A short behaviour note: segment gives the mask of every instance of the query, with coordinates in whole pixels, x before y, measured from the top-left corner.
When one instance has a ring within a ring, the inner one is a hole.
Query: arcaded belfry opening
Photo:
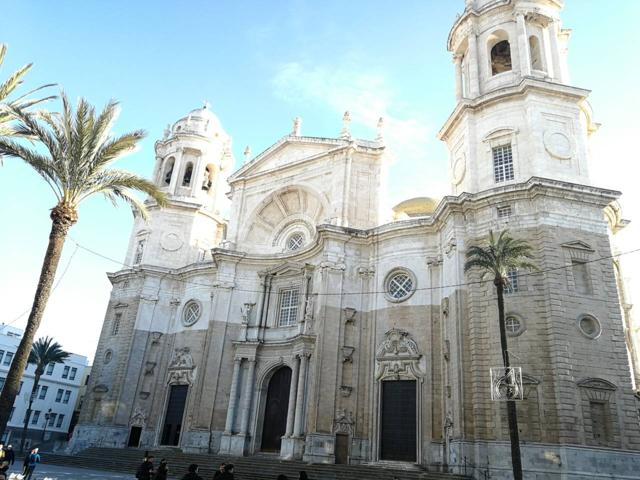
[[[544,71],[541,53],[540,42],[537,36],[533,35],[529,37],[529,45],[531,61],[531,69],[533,70]]]
[[[488,45],[490,49],[491,74],[495,75],[512,70],[511,50],[508,35],[504,30],[498,30],[489,37]]]
[[[166,162],[163,174],[163,184],[168,186],[169,185],[170,185],[174,167],[175,160],[174,157],[170,157]]]
[[[193,164],[194,163],[190,162],[186,165],[185,170],[183,176],[182,185],[187,187],[191,185],[191,181],[193,172]]]
[[[210,196],[213,192],[213,187],[215,176],[215,166],[212,164],[207,164],[202,181],[202,190],[207,192]]]

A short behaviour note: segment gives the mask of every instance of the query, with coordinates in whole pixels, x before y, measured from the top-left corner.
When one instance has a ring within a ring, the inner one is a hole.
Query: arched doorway
[[[285,434],[286,428],[289,395],[292,372],[289,367],[283,366],[274,372],[269,381],[265,406],[261,446],[261,451],[276,452],[280,451],[281,445],[281,437]]]

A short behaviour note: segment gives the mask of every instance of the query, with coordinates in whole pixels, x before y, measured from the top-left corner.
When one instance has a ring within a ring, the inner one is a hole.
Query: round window
[[[104,359],[104,363],[107,364],[111,362],[113,356],[113,352],[111,350],[107,350],[105,353]]]
[[[518,336],[524,332],[524,322],[518,316],[512,315],[507,315],[505,319],[505,327],[507,335],[513,337]]]
[[[202,309],[200,303],[194,300],[190,300],[185,306],[183,312],[183,318],[182,318],[184,326],[192,326],[197,322],[200,317]]]
[[[304,244],[305,239],[303,234],[299,232],[295,232],[288,237],[286,244],[286,248],[290,251],[294,251],[300,249]]]
[[[408,299],[413,293],[415,289],[415,278],[410,272],[402,270],[404,271],[396,271],[389,276],[386,283],[386,293],[389,300],[399,302]]]
[[[579,330],[583,334],[589,338],[594,339],[600,336],[601,332],[601,327],[599,321],[595,317],[588,315],[584,315],[579,318],[578,323]]]

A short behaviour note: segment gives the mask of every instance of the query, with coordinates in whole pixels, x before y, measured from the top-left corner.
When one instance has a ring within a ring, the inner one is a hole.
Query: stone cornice
[[[446,140],[450,132],[458,123],[467,110],[474,111],[503,100],[508,97],[526,96],[530,91],[538,91],[562,97],[569,97],[581,102],[585,102],[590,92],[590,90],[537,79],[533,77],[525,77],[516,85],[499,88],[473,99],[464,98],[459,102],[454,110],[449,116],[445,123],[438,133],[437,138],[441,140]],[[585,113],[589,119],[589,124],[593,123],[587,110]],[[590,130],[593,130],[592,125],[589,125]]]

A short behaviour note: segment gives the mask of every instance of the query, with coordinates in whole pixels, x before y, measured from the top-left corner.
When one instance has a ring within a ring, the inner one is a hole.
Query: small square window
[[[513,163],[512,148],[510,144],[496,147],[492,149],[494,176],[496,184],[514,179],[514,168]]]
[[[38,398],[43,400],[47,397],[46,396],[48,390],[48,386],[41,386]]]
[[[33,412],[31,420],[31,424],[37,424],[41,412],[42,411],[38,410],[33,411]]]
[[[69,403],[70,396],[72,391],[66,390],[64,394],[64,397],[62,403],[67,404]]]
[[[47,369],[45,373],[47,376],[51,376],[53,373],[55,366],[55,364],[54,363],[50,363],[47,365]]]
[[[56,428],[61,428],[62,424],[64,420],[65,415],[64,414],[60,414],[58,417],[57,423],[56,424]]]
[[[63,372],[62,377],[63,379],[67,379],[69,375],[70,368],[69,366],[65,366]]]
[[[71,370],[69,378],[70,380],[74,380],[76,376],[77,372],[77,368],[73,367]]]
[[[58,389],[56,396],[55,402],[58,403],[60,403],[62,399],[64,392],[64,390],[62,389]]]
[[[518,274],[517,270],[514,269],[507,272],[507,285],[505,286],[504,293],[509,294],[515,293],[519,291],[519,281]]]
[[[497,207],[497,217],[500,219],[507,218],[511,216],[512,214],[512,209],[511,205],[504,205],[506,206],[501,206]]]
[[[589,295],[593,293],[592,292],[591,284],[589,275],[588,266],[586,262],[576,260],[572,260],[572,270],[574,281],[575,289],[577,293],[585,295]]]
[[[14,355],[15,354],[11,352],[7,352],[4,359],[3,364],[3,365],[8,366],[10,365]]]

